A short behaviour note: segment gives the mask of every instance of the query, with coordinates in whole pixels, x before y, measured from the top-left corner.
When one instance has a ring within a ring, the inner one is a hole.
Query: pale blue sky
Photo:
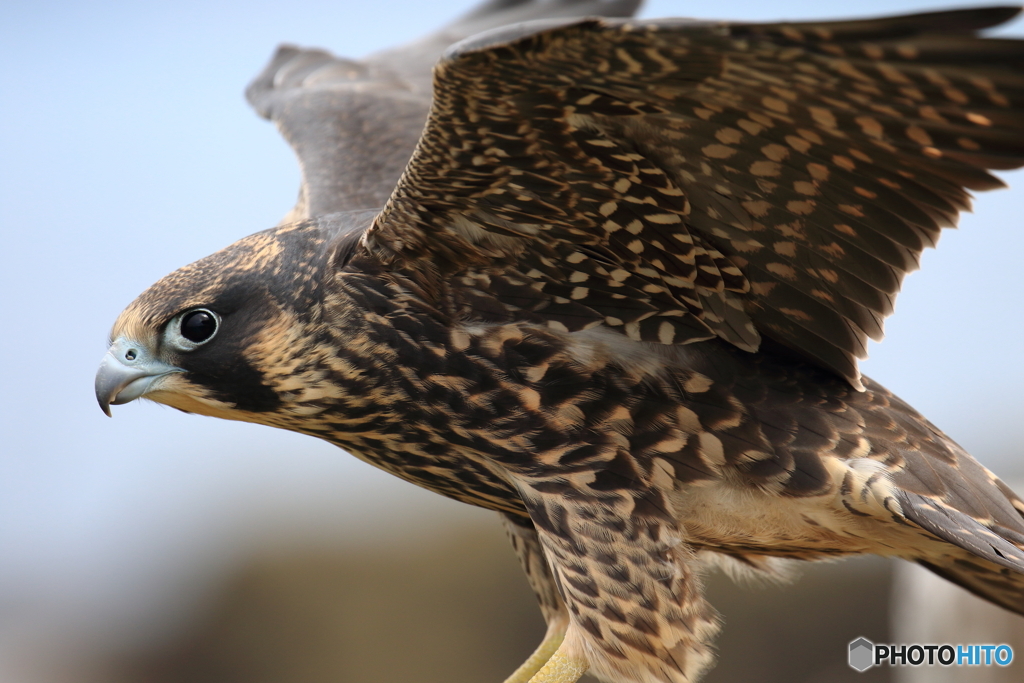
[[[416,37],[476,4],[471,1],[380,1],[371,3],[290,1],[62,2],[8,0],[0,5],[0,240],[0,359],[0,615],[19,620],[45,598],[91,610],[120,610],[130,622],[130,603],[181,580],[177,557],[218,558],[209,550],[235,547],[268,526],[292,533],[301,526],[355,536],[380,520],[395,524],[392,507],[453,512],[454,505],[388,477],[331,446],[281,431],[190,416],[143,402],[117,408],[109,421],[95,405],[92,383],[110,325],[122,307],[163,274],[279,220],[294,200],[298,182],[297,163],[273,127],[249,111],[241,92],[281,41],[319,47],[354,57]],[[865,372],[890,387],[998,471],[1022,473],[1020,446],[1024,441],[1024,339],[1021,217],[1024,213],[1024,181],[1009,173],[1018,188],[984,195],[958,232],[946,232],[939,251],[925,254],[923,272],[910,277],[882,345],[874,345]],[[696,3],[655,0],[644,14],[754,19],[850,16],[851,3],[794,1]],[[877,0],[856,2],[857,16],[936,7],[935,1]],[[13,624],[0,620],[0,637]]]

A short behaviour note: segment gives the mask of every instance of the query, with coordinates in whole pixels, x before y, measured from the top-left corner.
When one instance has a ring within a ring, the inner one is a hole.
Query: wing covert
[[[379,256],[424,277],[447,276],[466,315],[480,319],[528,318],[570,330],[606,325],[639,340],[675,344],[719,337],[753,351],[764,333],[860,386],[856,359],[865,355],[867,337],[879,339],[904,275],[917,267],[920,253],[970,205],[968,192],[1002,185],[988,170],[1024,166],[1024,76],[1024,41],[982,39],[974,33],[1015,16],[1017,8],[985,8],[873,20],[808,24],[731,24],[591,20],[514,37],[476,38],[451,50],[435,71],[435,98],[427,129],[401,182],[368,235],[367,246]]]

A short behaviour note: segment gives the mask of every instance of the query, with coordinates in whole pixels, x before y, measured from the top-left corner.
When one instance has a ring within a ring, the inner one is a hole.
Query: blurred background
[[[528,654],[543,632],[539,615],[494,514],[454,503],[398,481],[322,442],[257,426],[189,416],[147,402],[118,407],[110,421],[97,408],[91,387],[113,318],[140,292],[163,274],[276,222],[293,204],[299,181],[296,160],[274,128],[247,108],[241,92],[280,42],[322,47],[353,58],[418,37],[474,6],[474,0],[381,0],[374,2],[183,0],[172,2],[4,0],[0,8],[0,390],[0,683],[258,682],[499,681]],[[907,283],[883,344],[874,346],[864,371],[902,396],[1006,479],[1024,476],[1024,367],[1023,182],[1009,172],[1016,189],[986,194]],[[846,667],[846,644],[860,635],[884,643],[906,624],[941,620],[961,642],[973,642],[968,620],[924,611],[943,586],[908,595],[925,580],[876,558],[809,568],[800,581],[781,587],[739,587],[713,576],[709,592],[727,620],[711,682],[890,680],[888,669],[857,675]],[[791,0],[702,3],[650,0],[643,15],[733,19],[834,18],[854,14],[851,3]],[[860,0],[857,16],[934,8],[935,0]],[[1021,36],[1023,23],[1002,32]]]

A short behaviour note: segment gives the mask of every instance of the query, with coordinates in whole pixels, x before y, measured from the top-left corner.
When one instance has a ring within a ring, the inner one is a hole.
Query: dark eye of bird
[[[199,309],[188,313],[183,316],[181,320],[180,327],[181,335],[186,339],[194,343],[199,344],[208,341],[216,333],[217,327],[217,321],[213,314],[205,310]]]

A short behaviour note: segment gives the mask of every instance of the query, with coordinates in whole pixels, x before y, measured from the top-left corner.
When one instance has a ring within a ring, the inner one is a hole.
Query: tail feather
[[[1024,572],[1024,551],[1012,541],[1020,539],[1020,534],[1001,525],[993,524],[989,526],[934,497],[913,493],[904,493],[902,503],[903,511],[908,519],[932,534],[968,552],[975,557],[1009,570]]]
[[[938,496],[903,492],[901,504],[905,518],[931,535],[946,542],[938,552],[932,546],[923,557],[916,558],[917,563],[974,594],[1015,613],[1024,615],[1024,536],[1019,519],[1004,515],[991,515],[978,519],[957,509]],[[1005,484],[986,471],[994,486],[989,493],[1001,492],[1007,505],[1024,517],[1024,504]]]
[[[1020,615],[1024,615],[1024,573],[979,558],[965,551],[959,551],[939,559],[917,561],[920,565],[982,598]]]

